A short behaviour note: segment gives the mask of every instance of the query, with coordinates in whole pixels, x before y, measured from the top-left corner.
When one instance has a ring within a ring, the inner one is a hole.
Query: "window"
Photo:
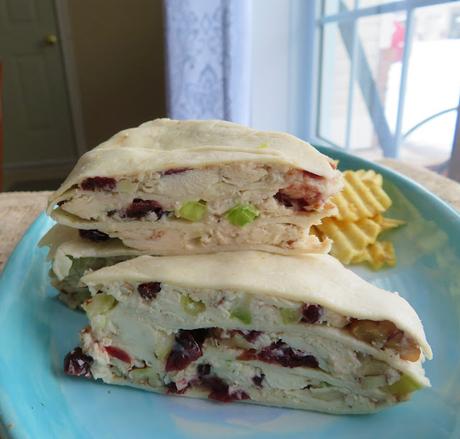
[[[440,171],[445,170],[451,154],[460,95],[460,1],[420,0],[394,1],[362,0],[324,0],[316,2],[316,39],[318,47],[311,64],[317,72],[312,113],[316,115],[309,136],[321,143],[347,149],[368,158],[397,157]]]

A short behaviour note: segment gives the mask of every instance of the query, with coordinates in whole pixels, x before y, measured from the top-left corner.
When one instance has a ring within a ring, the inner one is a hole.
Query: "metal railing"
[[[320,116],[316,118],[315,137],[319,140],[332,146],[349,149],[350,145],[351,120],[353,112],[353,93],[355,81],[361,91],[376,135],[385,157],[398,157],[400,145],[407,136],[421,126],[435,118],[449,112],[457,110],[456,107],[441,111],[421,121],[405,133],[402,132],[410,52],[413,36],[414,11],[418,8],[455,2],[459,0],[413,0],[397,1],[359,9],[359,0],[355,0],[354,9],[348,9],[343,0],[338,1],[338,12],[330,15],[325,15],[325,0],[321,1],[322,12],[316,20],[316,24],[319,30],[320,40],[318,57],[319,81],[323,81],[322,72],[322,57],[323,47],[323,30],[325,25],[333,23],[337,24],[339,31],[350,61],[350,72],[345,137],[344,145],[338,145],[325,137],[320,131]],[[392,133],[385,115],[384,107],[379,95],[377,85],[373,77],[366,55],[357,35],[356,26],[358,18],[402,11],[406,12],[404,43],[400,84],[395,129]],[[320,115],[321,97],[319,94],[316,101],[317,115]]]

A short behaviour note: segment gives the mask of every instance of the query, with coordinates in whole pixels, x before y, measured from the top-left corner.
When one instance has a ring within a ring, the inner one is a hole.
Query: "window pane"
[[[324,138],[340,146],[345,146],[346,126],[346,120],[348,100],[348,94],[350,75],[350,59],[338,26],[336,23],[324,25],[323,31],[320,87],[319,108],[319,136]]]
[[[400,96],[407,26],[407,13],[403,11],[361,17],[355,22],[351,19],[342,20],[338,23],[331,22],[324,25],[323,30],[317,135],[340,146],[348,146],[360,154],[372,158],[397,152],[402,159],[439,169],[439,164],[445,163],[450,156],[457,112],[443,112],[458,106],[460,91],[460,0],[430,6],[416,7],[412,10],[412,21],[408,62],[405,89]],[[344,2],[330,0],[325,2],[325,14],[343,12]],[[391,1],[360,0],[357,4],[359,8],[377,6]],[[402,112],[400,146],[396,145],[398,111]],[[349,103],[350,76],[354,76]],[[353,43],[353,25],[356,29],[356,39]],[[354,7],[354,2],[349,2],[349,8]],[[443,113],[431,120],[437,113]],[[350,130],[347,134],[347,122]]]
[[[389,13],[360,18],[357,23],[356,69],[353,92],[352,117],[350,140],[350,149],[361,149],[365,148],[378,150],[388,143],[392,143],[396,121],[401,74],[401,67],[404,45],[405,13]]]
[[[415,11],[413,39],[409,63],[404,113],[402,128],[403,134],[425,119],[437,113],[458,106],[460,91],[460,1],[446,4],[420,8]],[[424,165],[437,165],[450,158],[456,114],[452,112],[436,118],[420,127],[407,137],[399,149],[401,158],[417,162]]]
[[[334,15],[347,10],[349,11],[354,9],[355,0],[324,0],[324,15]],[[312,1],[308,0],[306,1]]]
[[[377,6],[388,3],[393,3],[396,1],[394,0],[359,0],[359,4],[358,5],[359,9],[370,7]]]

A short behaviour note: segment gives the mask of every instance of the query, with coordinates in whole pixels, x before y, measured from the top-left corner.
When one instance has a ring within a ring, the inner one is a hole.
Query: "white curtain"
[[[249,124],[250,106],[250,14],[251,2],[247,0],[164,0],[166,29],[167,58],[168,111],[170,117],[176,119],[223,119],[245,124]]]

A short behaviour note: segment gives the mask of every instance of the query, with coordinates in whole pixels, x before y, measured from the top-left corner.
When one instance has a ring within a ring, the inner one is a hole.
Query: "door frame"
[[[75,156],[68,159],[37,161],[33,161],[10,164],[6,164],[0,161],[0,191],[15,184],[24,180],[26,175],[37,180],[41,180],[44,171],[55,178],[64,178],[71,170],[78,158],[88,150],[86,142],[79,88],[72,34],[71,23],[68,4],[69,0],[52,0],[56,21],[56,31],[58,38],[58,44],[63,63],[64,71],[64,78],[66,83],[72,128],[73,137],[75,142],[75,146],[74,150]]]
[[[86,142],[79,88],[72,33],[71,23],[68,4],[69,0],[54,0],[58,32],[59,38],[58,38],[61,54],[63,59],[66,82],[69,99],[70,109],[75,140],[77,156],[80,156],[88,150]]]

